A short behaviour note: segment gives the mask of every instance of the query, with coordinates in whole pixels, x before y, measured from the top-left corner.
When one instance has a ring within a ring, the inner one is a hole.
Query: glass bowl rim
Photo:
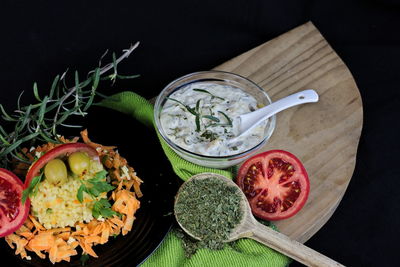
[[[234,154],[223,156],[219,156],[205,155],[193,152],[186,149],[176,144],[171,140],[167,137],[163,129],[158,115],[161,111],[162,106],[161,105],[164,100],[165,99],[161,99],[161,95],[174,84],[187,78],[193,76],[204,74],[221,74],[230,75],[244,80],[248,82],[260,90],[267,99],[270,104],[273,102],[265,90],[260,86],[251,80],[241,75],[234,73],[226,71],[214,70],[208,71],[200,71],[194,72],[181,76],[167,84],[163,89],[158,95],[155,102],[153,115],[156,126],[156,129],[166,143],[172,148],[190,156],[193,156],[201,160],[205,159],[214,161],[226,159],[228,160],[238,158],[244,157],[249,154],[256,150],[266,142],[272,135],[275,129],[276,123],[276,115],[271,116],[270,119],[271,119],[269,129],[267,133],[263,139],[256,145],[242,152]],[[221,78],[205,77],[206,78],[196,79],[188,82],[180,86],[172,92],[169,95],[178,90],[184,86],[195,82],[216,79],[223,81],[231,81],[225,78]]]

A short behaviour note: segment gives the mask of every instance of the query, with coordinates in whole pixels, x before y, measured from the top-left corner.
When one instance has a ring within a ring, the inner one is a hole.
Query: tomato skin
[[[309,194],[310,186],[308,175],[303,165],[298,158],[289,152],[282,150],[272,150],[255,155],[244,162],[239,169],[236,182],[245,194],[248,200],[254,215],[262,219],[272,221],[286,219],[296,214],[305,204]]]
[[[90,157],[98,159],[98,154],[96,150],[92,147],[86,144],[82,143],[66,143],[68,144],[63,144],[56,147],[52,149],[39,158],[30,168],[26,176],[25,183],[25,187],[28,187],[32,179],[39,174],[40,170],[51,160],[60,156],[64,155],[68,155],[78,151],[86,152]]]
[[[0,168],[0,177],[1,189],[7,188],[12,190],[12,194],[17,194],[16,198],[11,199],[8,201],[13,203],[12,204],[18,203],[18,207],[19,211],[15,218],[11,221],[7,221],[6,225],[2,225],[3,223],[3,218],[0,218],[0,237],[3,237],[13,233],[20,228],[25,221],[28,216],[30,208],[30,202],[28,198],[23,205],[21,201],[23,190],[24,190],[24,186],[21,180],[14,174],[6,169]],[[2,196],[1,203],[3,209],[7,204],[7,199],[3,199],[6,194],[3,190],[0,193],[0,194]]]

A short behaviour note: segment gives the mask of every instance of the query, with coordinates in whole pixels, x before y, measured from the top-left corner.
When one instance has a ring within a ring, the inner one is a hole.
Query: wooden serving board
[[[273,101],[302,90],[313,89],[317,91],[320,97],[319,102],[297,106],[277,114],[277,122],[275,131],[263,150],[280,149],[289,151],[296,155],[304,164],[309,175],[311,186],[309,198],[305,206],[296,216],[276,223],[281,232],[300,242],[305,242],[323,226],[335,211],[345,192],[353,173],[355,165],[357,148],[361,132],[363,119],[362,100],[354,79],[347,67],[312,23],[308,22],[229,61],[215,68],[217,70],[229,71],[247,77],[266,90]]]

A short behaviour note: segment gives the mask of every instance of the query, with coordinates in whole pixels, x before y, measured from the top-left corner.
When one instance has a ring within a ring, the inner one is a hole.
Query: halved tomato
[[[28,187],[31,182],[33,178],[39,175],[41,169],[51,160],[65,155],[67,156],[75,152],[87,152],[88,156],[94,158],[98,160],[98,154],[96,150],[92,147],[86,144],[82,143],[66,143],[68,144],[63,144],[56,147],[46,153],[37,160],[30,168],[26,176],[25,182],[25,186]]]
[[[6,236],[12,233],[21,227],[21,226],[25,221],[28,215],[30,207],[30,203],[28,199],[23,205],[21,201],[24,186],[21,180],[14,174],[7,170],[0,168],[0,237]]]
[[[253,214],[262,219],[271,221],[284,219],[292,216],[298,212],[304,205],[308,197],[310,187],[307,173],[301,162],[292,154],[286,151],[280,150],[272,150],[255,155],[249,159],[240,167],[236,182],[245,194],[250,204]]]

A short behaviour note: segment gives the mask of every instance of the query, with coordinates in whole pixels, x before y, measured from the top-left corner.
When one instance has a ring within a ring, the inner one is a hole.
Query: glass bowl
[[[258,104],[263,106],[271,104],[271,100],[266,92],[256,84],[248,79],[236,74],[222,71],[202,71],[189,74],[174,80],[165,87],[158,96],[155,103],[154,112],[154,117],[157,131],[171,149],[175,151],[178,155],[186,160],[195,164],[207,167],[222,169],[224,169],[238,164],[255,154],[261,149],[271,136],[274,130],[276,119],[275,115],[268,119],[264,132],[264,138],[256,145],[247,149],[247,150],[236,154],[224,156],[211,156],[195,153],[184,148],[176,144],[171,140],[163,129],[160,119],[160,115],[164,104],[169,96],[176,91],[190,84],[200,82],[204,82],[230,86],[239,88],[256,99]]]

